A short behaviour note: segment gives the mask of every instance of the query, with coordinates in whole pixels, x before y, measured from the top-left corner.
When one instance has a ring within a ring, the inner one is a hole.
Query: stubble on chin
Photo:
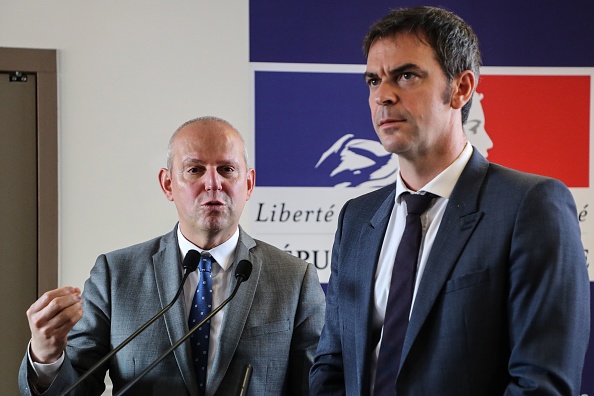
[[[406,151],[410,146],[406,138],[401,131],[391,130],[386,131],[376,131],[381,144],[387,152],[398,155]]]
[[[196,217],[195,223],[197,224],[198,228],[208,233],[216,232],[220,230],[223,226],[225,215],[222,213],[215,213],[209,212],[211,213],[204,213],[198,214],[197,219]]]

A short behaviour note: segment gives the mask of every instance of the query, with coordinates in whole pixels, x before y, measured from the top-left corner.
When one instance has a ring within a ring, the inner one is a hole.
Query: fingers
[[[57,329],[73,321],[82,311],[82,300],[79,288],[65,287],[47,292],[32,305],[27,312],[28,321],[32,332],[37,332],[41,330],[45,332]]]
[[[45,293],[36,301],[32,304],[27,313],[29,316],[29,311],[37,312],[43,309],[49,305],[55,299],[60,297],[80,295],[80,289],[68,286],[49,291]]]
[[[82,316],[82,300],[79,288],[68,287],[64,287],[47,292],[36,301],[27,311],[27,316],[32,335],[31,348],[31,353],[36,361],[43,363],[49,363],[54,361],[60,357],[66,346],[67,340],[67,335],[74,325]]]

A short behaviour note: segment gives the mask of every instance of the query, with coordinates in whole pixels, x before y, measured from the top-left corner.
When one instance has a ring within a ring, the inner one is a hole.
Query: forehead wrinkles
[[[368,64],[370,60],[377,61],[379,60],[385,62],[386,60],[390,61],[394,58],[398,58],[398,62],[402,64],[411,63],[417,63],[413,60],[424,60],[428,58],[428,54],[433,59],[437,61],[437,57],[435,51],[431,46],[424,38],[413,33],[400,33],[393,35],[376,39],[372,44],[368,56]]]
[[[173,164],[179,157],[179,153],[184,146],[193,145],[199,145],[198,149],[204,148],[213,152],[217,147],[212,145],[208,146],[209,141],[218,144],[223,140],[227,146],[231,146],[238,151],[233,154],[233,150],[228,150],[240,164],[243,163],[246,169],[249,167],[248,155],[243,138],[235,128],[225,123],[211,120],[201,120],[189,123],[177,130],[171,138],[168,146],[167,161],[167,165],[170,170],[173,168]],[[196,150],[196,148],[191,149]]]
[[[412,33],[402,33],[396,35],[375,40],[370,48],[367,61],[366,76],[383,78],[386,76],[397,76],[405,72],[415,72],[425,77],[434,76],[442,76],[449,81],[437,58],[435,51],[422,36],[420,37]]]
[[[217,166],[230,165],[238,168],[247,167],[244,154],[245,149],[240,138],[233,133],[226,131],[215,134],[207,132],[203,134],[197,131],[197,135],[180,136],[174,143],[172,152],[173,151],[174,162],[181,162],[182,165],[193,164],[200,164],[204,165],[213,164]]]

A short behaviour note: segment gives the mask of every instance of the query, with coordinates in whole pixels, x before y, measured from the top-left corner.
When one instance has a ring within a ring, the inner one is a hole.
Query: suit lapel
[[[488,162],[475,150],[456,184],[448,203],[421,280],[404,342],[401,363],[401,367],[430,312],[437,298],[442,290],[464,247],[483,214],[478,209],[478,204],[481,187],[488,169]]]
[[[157,289],[162,309],[171,302],[180,286],[183,277],[181,263],[181,259],[176,234],[176,228],[174,231],[166,235],[161,242],[161,248],[153,257],[153,265]],[[166,326],[171,346],[185,335],[188,330],[183,292],[178,300],[164,316]],[[180,371],[191,395],[198,395],[198,389],[195,376],[191,369],[192,365],[191,360],[191,350],[188,342],[185,342],[173,351],[176,360]]]
[[[379,206],[371,219],[361,230],[357,247],[361,245],[354,270],[361,285],[374,285],[377,265],[386,230],[395,201],[395,189],[392,185],[391,191]],[[355,300],[358,304],[357,308],[355,332],[356,340],[364,340],[364,342],[355,342],[356,357],[355,361],[360,365],[357,370],[361,373],[367,373],[363,377],[359,390],[363,395],[369,390],[371,377],[367,374],[370,373],[369,358],[379,339],[379,334],[374,334],[374,329],[369,325],[372,321],[372,316],[374,301],[374,293],[363,292],[359,294],[360,298]]]
[[[207,389],[217,389],[221,383],[235,353],[249,313],[254,299],[262,267],[262,263],[260,259],[250,254],[249,250],[256,245],[254,240],[240,228],[240,234],[238,243],[235,251],[233,271],[234,271],[238,262],[245,259],[250,261],[254,267],[248,280],[242,284],[233,300],[224,309],[224,316],[221,326],[220,337],[225,339],[217,343],[217,348],[209,375],[207,379]],[[232,288],[228,291],[231,293],[236,284],[235,280],[232,280]]]

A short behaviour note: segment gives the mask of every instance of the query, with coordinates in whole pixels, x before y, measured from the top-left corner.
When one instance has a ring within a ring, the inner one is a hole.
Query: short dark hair
[[[395,36],[400,33],[414,33],[434,50],[438,62],[449,81],[465,70],[469,70],[474,73],[477,85],[480,73],[481,59],[477,37],[470,26],[457,15],[442,8],[425,6],[395,9],[371,26],[363,42],[363,51],[367,58],[371,45],[378,39]],[[466,123],[473,97],[462,107],[462,122]]]

